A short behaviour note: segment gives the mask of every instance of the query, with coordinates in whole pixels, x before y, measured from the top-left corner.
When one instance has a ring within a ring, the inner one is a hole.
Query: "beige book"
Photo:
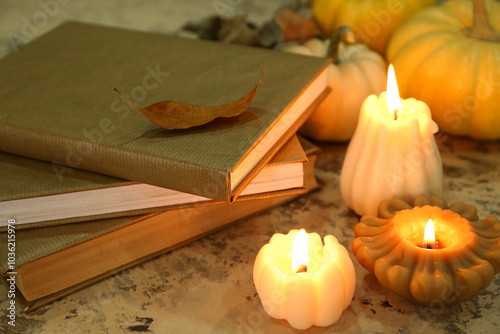
[[[24,46],[17,52],[0,59],[0,99],[2,111],[0,115],[0,151],[50,162],[62,177],[71,169],[76,168],[228,202],[234,200],[299,127],[327,92],[326,70],[329,60],[325,58],[309,57],[259,48],[183,38],[73,22],[66,22]],[[238,117],[217,119],[204,125],[182,130],[166,130],[155,125],[111,90],[115,86],[141,108],[166,99],[207,106],[223,105],[240,98],[254,88],[261,75],[260,63],[264,73],[263,80],[249,108]],[[60,168],[60,164],[71,168]]]

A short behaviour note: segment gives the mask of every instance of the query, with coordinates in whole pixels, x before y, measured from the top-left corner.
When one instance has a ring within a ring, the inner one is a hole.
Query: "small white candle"
[[[324,236],[324,246],[318,233],[307,233],[303,230],[292,230],[286,235],[278,233],[274,234],[269,243],[263,246],[258,254],[254,265],[253,276],[255,286],[265,310],[270,316],[279,319],[286,319],[292,327],[299,329],[306,329],[314,325],[319,326],[329,326],[338,320],[343,312],[351,303],[354,292],[356,280],[353,264],[346,250],[333,235]]]
[[[368,96],[362,105],[356,130],[348,147],[341,173],[340,187],[342,196],[347,205],[359,215],[376,215],[379,205],[383,200],[398,198],[411,201],[420,195],[435,195],[440,196],[442,191],[442,161],[433,135],[439,130],[436,124],[432,119],[429,108],[426,104],[413,98],[400,100],[395,75],[391,65],[389,69],[387,88],[387,92],[382,92],[379,96],[373,95]]]

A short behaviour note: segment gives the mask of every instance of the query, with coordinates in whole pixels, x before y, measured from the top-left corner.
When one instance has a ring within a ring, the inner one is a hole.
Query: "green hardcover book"
[[[3,275],[14,277],[20,305],[24,305],[26,312],[35,309],[63,296],[94,283],[119,271],[177,247],[237,221],[297,198],[297,194],[290,192],[288,195],[227,203],[220,203],[212,205],[182,208],[143,216],[124,217],[18,231],[15,234],[16,254],[15,263],[8,263],[7,247],[0,248],[0,268]],[[304,181],[307,189],[315,189],[317,185],[314,169],[317,148],[311,145],[307,150],[309,159],[304,168]],[[7,240],[8,232],[1,232],[0,240]]]
[[[308,116],[316,103],[326,95],[326,66],[330,60],[278,52],[272,50],[125,30],[73,22],[67,22],[0,60],[0,151],[50,162],[62,177],[69,171],[63,165],[228,202],[236,198]],[[264,73],[263,80],[250,107],[238,117],[217,119],[205,125],[183,130],[166,130],[155,125],[130,106],[111,89],[115,86],[141,108],[163,100],[172,100],[207,106],[223,105],[242,97],[255,87],[261,76],[260,63]]]
[[[174,209],[187,206],[212,204],[219,201],[208,198],[150,185],[128,181],[100,174],[74,169],[62,177],[55,173],[50,163],[0,152],[0,231],[6,230],[8,219],[15,218],[17,229],[31,228],[122,216],[127,216]],[[268,164],[264,167],[243,191],[236,201],[250,199],[260,196],[279,196],[284,189],[288,195],[291,188],[298,193],[304,193],[303,167],[307,159],[297,136],[293,136]]]

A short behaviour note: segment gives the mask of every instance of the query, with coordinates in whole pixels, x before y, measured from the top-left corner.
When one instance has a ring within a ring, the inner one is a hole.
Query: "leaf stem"
[[[115,91],[124,99],[131,105],[135,108],[142,113],[144,112],[133,103],[124,95],[117,89],[115,88],[111,88]]]

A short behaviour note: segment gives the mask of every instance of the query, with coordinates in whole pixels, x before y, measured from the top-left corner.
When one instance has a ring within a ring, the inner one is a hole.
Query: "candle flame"
[[[436,245],[435,244],[435,232],[434,225],[432,219],[429,219],[426,226],[424,234],[424,244]]]
[[[394,69],[393,65],[391,64],[388,71],[387,86],[387,101],[389,112],[394,115],[394,119],[397,120],[398,118],[398,112],[400,112],[402,108],[400,97]]]
[[[292,250],[292,268],[293,272],[297,272],[301,265],[309,265],[308,252],[308,237],[307,232],[302,228],[296,235],[293,243]]]

